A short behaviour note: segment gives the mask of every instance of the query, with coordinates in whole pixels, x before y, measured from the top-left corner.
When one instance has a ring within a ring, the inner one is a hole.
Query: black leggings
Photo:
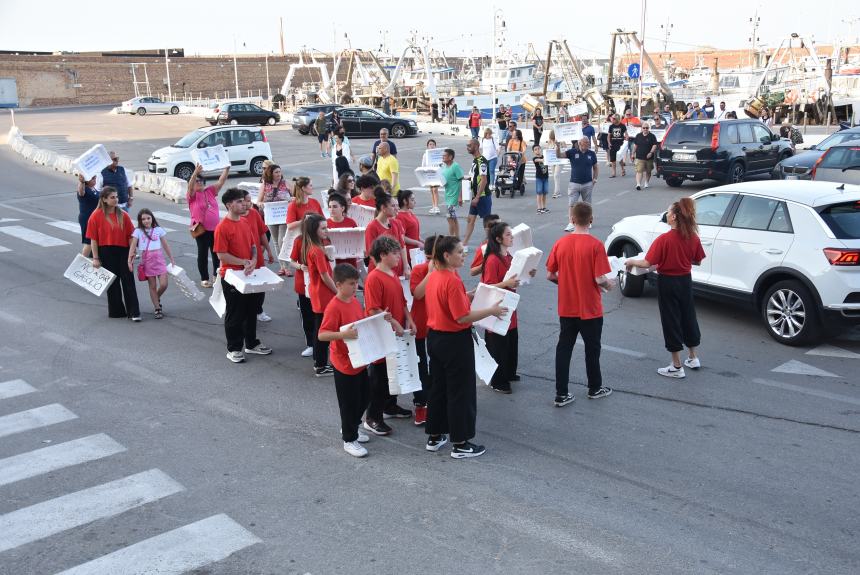
[[[312,305],[310,299],[306,296],[302,294],[298,294],[298,305],[300,312],[301,319],[307,347],[313,347],[315,339],[314,334],[314,314],[312,310]],[[302,273],[301,271],[296,273]]]
[[[430,330],[427,339],[429,358],[431,385],[427,399],[428,410],[425,431],[430,435],[449,433],[452,443],[461,443],[475,437],[476,401],[475,358],[471,329],[467,328],[459,332],[446,332]]]
[[[699,347],[701,336],[697,320],[693,297],[691,275],[677,276],[670,276],[660,274],[657,281],[658,291],[658,302],[665,346],[669,352],[680,352],[685,344],[688,347]]]
[[[197,246],[197,265],[201,280],[205,281],[214,276],[220,266],[219,258],[214,251],[214,231],[207,231],[205,233],[195,238]],[[211,277],[208,272],[208,264],[207,257],[210,253],[213,267],[213,272]]]

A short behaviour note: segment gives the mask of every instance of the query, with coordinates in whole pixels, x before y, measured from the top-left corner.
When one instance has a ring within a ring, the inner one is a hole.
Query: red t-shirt
[[[254,237],[257,250],[257,259],[256,268],[260,268],[264,266],[265,262],[262,244],[260,240],[261,236],[265,234],[268,229],[264,222],[263,218],[256,209],[252,207],[245,216],[242,216],[242,221],[249,225],[252,233]]]
[[[685,240],[677,230],[670,230],[656,238],[644,258],[651,264],[656,266],[659,274],[669,276],[681,276],[690,274],[692,264],[701,262],[705,257],[705,253],[701,244],[699,237],[695,234]]]
[[[414,213],[403,211],[399,211],[396,220],[404,230],[404,235],[408,238],[418,241],[420,238],[420,224],[417,217]],[[407,258],[411,266],[411,257],[409,253],[410,246],[407,246]]]
[[[322,280],[322,275],[325,273],[332,274],[332,269],[323,249],[315,246],[308,251],[308,260],[307,265],[310,282],[309,292],[313,313],[323,313],[326,307],[335,294]]]
[[[235,221],[225,216],[215,229],[213,249],[215,253],[227,253],[244,260],[251,259],[252,253],[252,246],[258,245],[259,237],[254,235],[250,225],[241,218]],[[219,274],[223,278],[227,269],[242,270],[244,266],[226,264],[222,259]]]
[[[109,216],[110,220],[106,219],[104,212],[100,209],[93,211],[88,220],[87,229],[87,238],[96,241],[99,246],[113,246],[128,247],[130,244],[130,239],[135,228],[129,215],[123,210],[116,208],[115,213]],[[120,227],[117,213],[122,213],[122,218],[123,226]]]
[[[447,332],[459,332],[471,327],[471,323],[459,324],[456,320],[469,314],[471,305],[461,278],[457,272],[449,269],[440,269],[433,272],[426,285],[425,298],[428,320],[428,327],[433,330]]]
[[[368,199],[364,199],[360,194],[355,197],[351,199],[351,203],[354,204],[366,206],[372,208],[376,209],[376,202],[375,197]]]
[[[365,242],[366,252],[369,257],[374,239],[382,235],[387,235],[397,240],[400,245],[405,247],[405,243],[403,239],[404,233],[403,229],[399,222],[395,219],[388,219],[389,228],[384,227],[378,220],[374,219],[366,228],[365,235]],[[398,277],[403,275],[404,263],[402,260],[394,270],[394,272]],[[375,264],[371,256],[368,268],[370,272],[375,268]]]
[[[596,238],[587,234],[569,234],[556,242],[551,251],[546,264],[547,270],[558,274],[558,313],[560,317],[575,317],[586,320],[603,316],[601,293],[595,279],[611,271],[603,244]]]
[[[417,265],[413,268],[410,277],[410,290],[413,295],[413,302],[411,312],[412,317],[417,329],[416,339],[426,339],[428,330],[427,323],[426,294],[424,299],[415,297],[415,292],[416,288],[424,279],[428,273],[429,263],[425,262]]]
[[[509,252],[503,259],[493,255],[484,260],[481,282],[485,284],[492,285],[500,283],[504,281],[504,277],[511,265],[513,257]],[[514,329],[518,327],[517,313],[514,311],[511,316],[510,329]],[[515,288],[508,291],[516,292]]]
[[[481,123],[481,114],[477,112],[472,112],[469,117],[469,127],[472,128],[480,127]]]
[[[341,222],[336,222],[330,218],[326,220],[329,229],[347,228],[354,228],[358,227],[355,221],[349,217],[345,217]],[[336,259],[335,264],[347,263],[358,269],[358,263],[357,259]]]
[[[337,297],[333,297],[325,309],[322,322],[319,331],[339,332],[341,327],[355,322],[364,318],[364,313],[360,304],[354,296],[348,303],[341,300]],[[353,368],[348,355],[348,348],[345,340],[335,340],[330,343],[329,352],[329,357],[331,365],[340,372],[347,375],[355,375],[367,368]]]
[[[401,326],[405,327],[406,313],[406,300],[399,277],[388,274],[378,269],[374,269],[367,276],[364,286],[364,295],[365,307],[368,316],[378,312],[371,313],[371,310],[377,310],[388,311]]]
[[[286,223],[291,223],[297,221],[301,221],[307,213],[316,213],[322,215],[323,212],[319,203],[315,198],[307,198],[307,202],[303,204],[299,204],[296,200],[289,203],[287,214]]]
[[[476,249],[474,257],[470,267],[473,268],[478,267],[483,265],[485,248],[487,242],[485,241],[478,246],[478,249]]]
[[[305,295],[305,289],[304,272],[300,270],[297,270],[294,275],[294,288],[296,293],[303,296]],[[295,239],[290,256],[290,260],[299,263],[303,263],[300,261],[302,246],[302,239],[301,236]]]

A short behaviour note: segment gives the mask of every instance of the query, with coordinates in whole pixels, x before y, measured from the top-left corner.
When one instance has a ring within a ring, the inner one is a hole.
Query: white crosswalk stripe
[[[76,222],[59,220],[59,221],[46,222],[46,224],[62,230],[63,230],[77,234],[80,234],[80,225]],[[167,232],[172,232],[176,230],[162,226],[161,227]]]
[[[0,486],[9,484],[53,471],[110,456],[125,451],[126,448],[104,434],[97,434],[10,457],[0,460]]]
[[[62,572],[57,575],[99,575],[106,574],[141,575],[157,574],[162,575],[177,575],[223,559],[235,552],[262,541],[227,516],[222,513],[145,540],[81,565]]]
[[[52,247],[69,244],[69,242],[22,226],[15,225],[11,226],[0,226],[0,232],[42,247]]]
[[[167,212],[159,211],[152,212],[157,219],[179,223],[188,226],[190,226],[191,221],[189,217],[185,216],[178,215]]]
[[[15,413],[0,417],[0,438],[19,433],[52,425],[71,420],[76,419],[76,415],[64,407],[58,404],[49,405]]]
[[[0,400],[19,396],[35,392],[36,389],[23,380],[20,379],[10,380],[11,381],[0,382]]]
[[[97,520],[115,516],[127,511],[183,491],[184,487],[158,469],[154,469],[72,493],[11,512],[0,516],[0,553],[20,546]]]
[[[1,245],[0,246],[0,253],[2,253],[11,252],[12,250]]]

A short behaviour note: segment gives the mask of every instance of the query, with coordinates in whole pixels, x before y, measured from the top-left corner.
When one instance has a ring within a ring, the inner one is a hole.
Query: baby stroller
[[[508,152],[499,158],[499,166],[495,181],[495,194],[497,198],[509,192],[511,198],[515,197],[516,191],[519,190],[521,197],[525,192],[525,183],[524,179],[525,169],[525,164],[522,153],[518,152]]]

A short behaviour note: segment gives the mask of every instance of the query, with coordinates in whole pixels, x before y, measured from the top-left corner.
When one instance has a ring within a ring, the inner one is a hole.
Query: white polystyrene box
[[[328,231],[329,239],[334,248],[337,259],[356,259],[363,258],[365,254],[365,228],[361,227],[355,228],[330,228]]]
[[[530,227],[524,223],[521,223],[511,229],[513,236],[513,242],[510,251],[513,253],[526,248],[533,247],[533,240],[532,231]]]
[[[258,293],[280,289],[284,283],[283,279],[266,267],[262,267],[254,270],[250,275],[245,275],[243,271],[228,269],[225,274],[224,278],[227,283],[232,284],[241,294]]]
[[[344,340],[347,346],[351,364],[355,368],[359,368],[397,352],[398,348],[395,334],[390,324],[385,318],[385,313],[380,313],[341,327],[340,331],[347,329],[350,325],[355,327],[358,333],[358,338],[353,340]]]
[[[475,323],[494,333],[501,335],[506,335],[510,326],[512,314],[516,310],[520,297],[517,293],[485,284],[479,283],[472,301],[471,310],[476,310],[490,307],[497,303],[501,300],[500,305],[509,309],[501,319],[494,316],[487,317]]]
[[[376,214],[374,208],[353,203],[351,204],[347,215],[356,222],[357,227],[366,228],[373,220]]]
[[[513,255],[511,265],[504,277],[505,281],[516,274],[521,284],[529,284],[531,279],[530,273],[537,269],[543,254],[542,250],[532,247],[517,250]]]
[[[74,163],[77,170],[86,180],[90,179],[112,163],[109,155],[103,144],[97,144],[89,149],[77,158],[75,159]]]
[[[168,273],[172,276],[183,295],[194,301],[201,301],[205,298],[205,294],[198,288],[196,283],[190,279],[184,269],[178,266],[168,263],[167,268]]]

